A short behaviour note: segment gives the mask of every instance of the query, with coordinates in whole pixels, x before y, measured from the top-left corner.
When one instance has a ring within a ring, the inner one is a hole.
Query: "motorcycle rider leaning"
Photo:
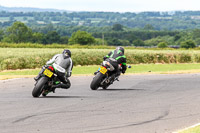
[[[108,55],[104,56],[103,60],[104,59],[106,61],[110,62],[113,66],[115,68],[114,73],[115,71],[115,75],[116,77],[120,75],[119,65],[121,64],[122,69],[121,70],[122,73],[124,74],[127,68],[126,63],[126,56],[124,54],[124,48],[120,46],[118,47],[114,50],[108,53]]]
[[[71,59],[71,51],[67,49],[66,49],[61,53],[63,54],[56,54],[53,58],[48,61],[47,61],[46,65],[51,65],[56,66],[61,69],[58,70],[57,68],[56,72],[58,79],[63,83],[61,83],[57,85],[53,85],[52,89],[54,92],[55,88],[62,88],[66,89],[70,88],[71,84],[69,79],[67,79],[71,76],[73,65],[73,63]],[[42,75],[45,69],[45,67],[42,67],[42,69],[39,73],[37,77],[33,78],[37,81]]]

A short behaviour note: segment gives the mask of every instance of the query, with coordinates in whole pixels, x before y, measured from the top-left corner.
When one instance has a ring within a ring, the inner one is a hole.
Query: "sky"
[[[200,0],[0,0],[0,6],[13,7],[28,7],[45,8],[49,8],[74,11],[95,11],[116,12],[134,12],[153,11],[173,11],[182,10],[180,11],[190,10],[195,11],[200,10]]]

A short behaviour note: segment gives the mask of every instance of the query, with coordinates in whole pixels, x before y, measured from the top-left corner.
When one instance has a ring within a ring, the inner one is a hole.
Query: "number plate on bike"
[[[105,67],[101,66],[99,71],[103,74],[104,74],[108,71],[107,70]]]
[[[45,69],[46,70],[42,73],[45,75],[50,78],[52,77],[53,73],[54,72],[49,71],[51,70]]]

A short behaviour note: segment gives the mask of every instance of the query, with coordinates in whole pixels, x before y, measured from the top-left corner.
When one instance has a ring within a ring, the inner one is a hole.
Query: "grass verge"
[[[198,126],[196,126],[183,130],[176,132],[174,133],[200,133],[200,125],[198,123]]]
[[[168,74],[173,73],[171,74],[180,73],[199,73],[200,71],[200,64],[196,63],[198,64],[146,64],[132,65],[132,68],[127,70],[126,74]],[[0,80],[14,78],[28,77],[32,77],[36,76],[41,69],[24,69],[22,70],[5,70],[0,72]],[[72,75],[92,75],[99,67],[98,65],[94,65],[92,66],[76,66],[73,68]]]
[[[59,48],[55,49],[51,48],[0,48],[0,70],[4,70],[25,69],[32,69],[39,68],[43,65],[56,54],[61,53],[62,53],[63,49]],[[137,49],[126,49],[125,55],[126,55],[128,64],[147,64],[164,63],[168,64],[175,63],[179,64],[180,63],[200,63],[200,50],[167,50]],[[112,49],[81,49],[75,48],[77,49],[70,49],[72,53],[72,59],[75,66],[78,65],[86,66],[87,65],[97,65],[101,63],[104,56],[108,54],[111,50]]]

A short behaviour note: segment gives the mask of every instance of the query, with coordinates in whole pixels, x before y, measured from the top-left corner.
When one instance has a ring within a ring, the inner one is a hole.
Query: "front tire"
[[[44,86],[48,80],[48,78],[46,77],[41,77],[37,82],[35,85],[35,86],[32,92],[32,96],[35,97],[39,97],[41,94]]]
[[[95,77],[93,79],[90,85],[90,88],[93,90],[97,90],[101,82],[104,75],[103,74],[99,72],[100,73],[97,73]]]

